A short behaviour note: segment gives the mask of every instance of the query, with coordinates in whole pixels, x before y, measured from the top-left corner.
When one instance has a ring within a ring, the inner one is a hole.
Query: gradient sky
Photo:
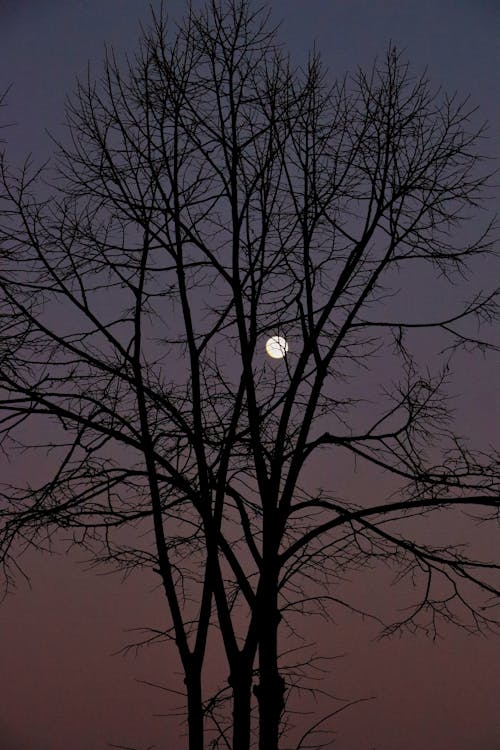
[[[24,560],[32,589],[20,579],[18,592],[0,605],[0,750],[104,750],[110,741],[144,749],[175,750],[176,720],[152,717],[175,704],[167,694],[136,682],[143,679],[179,688],[173,674],[179,667],[173,654],[159,649],[126,658],[112,654],[128,642],[127,628],[164,623],[163,604],[153,580],[138,577],[121,584],[119,577],[83,571],[76,555],[47,558],[33,553]],[[306,633],[307,640],[318,640],[329,654],[345,654],[332,664],[327,687],[344,698],[377,696],[338,717],[336,750],[473,750],[496,750],[500,745],[497,708],[500,691],[499,641],[468,636],[456,630],[444,631],[446,638],[433,643],[420,636],[375,643],[376,629],[340,612],[337,624]],[[369,64],[377,54],[383,56],[390,40],[402,49],[418,73],[426,66],[432,80],[446,90],[468,95],[491,125],[491,135],[498,140],[500,117],[498,89],[500,5],[494,0],[274,0],[272,18],[283,21],[280,34],[298,63],[315,42],[333,77]],[[147,20],[149,3],[131,0],[0,0],[0,92],[12,83],[4,118],[17,124],[7,131],[11,161],[20,161],[30,152],[37,162],[48,157],[52,148],[44,129],[60,135],[65,95],[73,90],[75,76],[85,74],[88,61],[98,75],[105,41],[121,52],[134,49],[140,19]],[[461,430],[484,445],[499,440],[492,420],[493,366],[466,356],[459,360],[457,413]],[[356,581],[355,595],[380,613],[394,605],[384,579]],[[169,15],[178,18],[187,5],[181,0],[166,0]],[[25,476],[36,471],[30,465],[21,467]],[[215,654],[211,668],[219,671]],[[494,153],[494,140],[486,147]]]

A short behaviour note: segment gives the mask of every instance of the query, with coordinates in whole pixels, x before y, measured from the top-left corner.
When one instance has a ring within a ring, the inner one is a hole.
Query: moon
[[[274,359],[280,359],[285,357],[287,352],[289,348],[286,339],[280,336],[271,336],[267,341],[265,346],[266,352],[268,356]]]

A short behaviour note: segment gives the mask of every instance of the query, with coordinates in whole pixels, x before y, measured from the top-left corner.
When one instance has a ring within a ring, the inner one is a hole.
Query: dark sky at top
[[[160,599],[152,581],[137,578],[123,584],[117,578],[84,571],[75,564],[79,556],[46,558],[33,554],[26,561],[33,588],[21,583],[18,592],[0,606],[0,750],[104,750],[108,742],[175,750],[176,744],[163,741],[167,732],[175,736],[176,722],[151,716],[164,711],[168,696],[138,683],[137,678],[177,686],[173,675],[179,665],[160,650],[125,659],[111,654],[128,642],[127,628],[163,622]],[[374,642],[375,629],[339,613],[338,628],[325,627],[306,634],[308,640],[318,639],[327,652],[346,655],[333,663],[329,689],[346,697],[378,696],[339,717],[336,750],[448,750],[495,750],[499,747],[498,704],[500,667],[498,641],[470,637],[458,631],[446,631],[446,639],[433,643],[420,638]],[[282,22],[280,36],[299,63],[315,43],[334,78],[360,66],[368,66],[376,55],[383,55],[390,41],[402,48],[417,73],[427,67],[433,83],[468,96],[490,123],[492,140],[485,148],[493,155],[498,142],[500,111],[498,91],[500,4],[492,0],[279,0],[272,2],[272,19]],[[89,60],[92,73],[100,73],[104,43],[113,45],[120,55],[135,48],[139,18],[147,23],[149,3],[136,0],[0,0],[0,92],[12,83],[3,119],[15,124],[6,131],[11,161],[20,162],[30,152],[37,163],[49,157],[52,147],[45,128],[61,138],[65,96],[73,90],[75,77],[85,75]],[[457,380],[460,397],[456,406],[461,428],[483,444],[499,440],[492,421],[493,366],[464,356]],[[371,584],[365,581],[360,591],[375,608],[391,607],[391,590],[384,590],[376,602]],[[179,19],[187,5],[182,0],[167,0],[168,15]]]

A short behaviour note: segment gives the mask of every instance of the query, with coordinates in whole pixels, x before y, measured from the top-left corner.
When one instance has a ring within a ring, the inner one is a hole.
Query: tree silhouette
[[[122,68],[109,51],[100,80],[80,81],[67,110],[68,136],[47,168],[12,168],[3,153],[0,231],[0,407],[3,451],[47,451],[46,478],[38,485],[2,487],[0,547],[7,589],[13,584],[20,554],[30,546],[49,550],[61,530],[98,565],[110,563],[123,572],[150,568],[161,580],[171,625],[147,637],[174,640],[184,669],[190,750],[204,748],[209,719],[217,730],[211,746],[247,750],[252,744],[252,705],[256,698],[260,750],[276,750],[286,726],[286,702],[295,679],[280,667],[280,634],[290,617],[354,604],[336,595],[337,583],[351,572],[383,561],[416,588],[419,599],[403,620],[386,623],[385,633],[422,628],[434,634],[442,620],[480,631],[495,625],[491,605],[499,564],[451,543],[430,544],[412,519],[451,512],[494,524],[498,519],[498,467],[492,455],[472,450],[453,428],[445,391],[456,351],[494,349],[470,324],[493,320],[495,290],[476,290],[473,273],[482,257],[494,253],[491,223],[473,240],[464,229],[487,193],[489,182],[478,148],[482,133],[468,104],[434,91],[425,75],[417,78],[395,48],[369,70],[332,85],[315,52],[303,70],[294,68],[264,13],[245,0],[212,1],[174,30],[160,13],[142,35],[139,52]],[[312,486],[306,471],[315,455],[327,451],[375,468],[393,480],[391,494],[380,501],[369,496],[340,498],[334,486]],[[470,280],[471,297],[461,306],[444,292],[437,312],[403,306],[406,294],[423,281],[426,268],[442,290]],[[203,668],[209,628],[217,623],[229,672],[227,687],[207,700],[203,694]],[[412,334],[418,330],[439,334],[443,355],[422,363]],[[365,384],[381,353],[392,363],[391,379]],[[264,354],[265,341],[280,335],[289,345],[285,356],[274,360]],[[229,725],[219,711],[228,693],[232,704]],[[301,748],[321,724],[321,718],[302,736]]]

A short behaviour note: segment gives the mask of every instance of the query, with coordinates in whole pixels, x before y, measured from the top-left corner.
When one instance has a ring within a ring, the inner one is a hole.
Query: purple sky
[[[153,581],[138,577],[121,584],[119,577],[86,572],[77,563],[78,555],[48,558],[33,554],[24,560],[33,588],[20,581],[19,590],[0,606],[0,750],[104,750],[109,742],[176,750],[177,722],[151,716],[174,704],[167,694],[137,683],[139,679],[180,687],[174,676],[179,667],[173,652],[158,649],[125,658],[111,654],[128,643],[127,628],[164,624],[163,603]],[[376,629],[339,612],[337,627],[314,625],[305,640],[319,640],[325,653],[345,655],[333,663],[326,687],[345,698],[376,696],[375,700],[350,709],[336,722],[336,750],[452,750],[496,750],[500,745],[500,732],[497,712],[500,683],[499,642],[447,630],[445,639],[434,643],[421,637],[375,642]],[[498,139],[500,118],[498,90],[500,5],[494,0],[275,0],[272,4],[274,20],[283,20],[280,36],[299,63],[316,42],[333,77],[369,64],[377,54],[383,55],[390,40],[403,49],[418,73],[426,65],[434,84],[470,97],[491,124],[491,134]],[[105,41],[121,52],[135,48],[139,17],[147,21],[148,3],[135,0],[0,0],[0,92],[12,83],[4,118],[18,124],[7,132],[11,161],[20,161],[30,151],[37,161],[50,156],[50,142],[44,130],[60,133],[65,95],[73,90],[75,76],[85,73],[88,60],[98,75]],[[457,414],[462,432],[484,445],[499,440],[492,419],[494,365],[465,357],[459,358]],[[378,573],[373,580],[354,581],[355,595],[381,613],[393,604],[387,583]],[[179,18],[187,4],[180,0],[167,0],[168,14]],[[36,466],[21,467],[24,474],[36,477]],[[480,543],[493,546],[492,539],[485,536]],[[212,670],[219,671],[214,655]],[[486,147],[493,153],[494,141]]]

